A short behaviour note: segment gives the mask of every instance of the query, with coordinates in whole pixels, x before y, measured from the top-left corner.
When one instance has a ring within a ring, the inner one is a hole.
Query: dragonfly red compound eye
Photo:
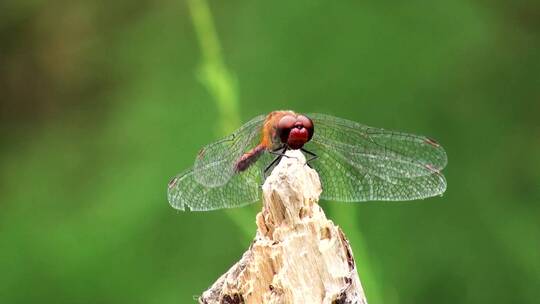
[[[309,135],[308,137],[308,141],[312,138],[314,131],[314,127],[313,123],[311,119],[303,115],[299,115],[297,118],[297,119],[303,126],[303,127],[307,129]]]
[[[279,120],[277,127],[277,132],[280,138],[282,143],[287,143],[289,135],[291,130],[294,126],[297,121],[297,119],[291,115],[286,115]]]

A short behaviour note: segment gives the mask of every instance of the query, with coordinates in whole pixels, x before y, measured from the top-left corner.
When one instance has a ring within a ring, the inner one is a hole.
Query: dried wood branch
[[[317,172],[305,165],[305,156],[299,151],[287,151],[288,157],[284,157],[263,184],[263,210],[256,216],[257,232],[254,241],[239,261],[216,281],[199,299],[199,303],[214,304],[221,303],[308,303],[312,304],[321,303],[351,303],[363,304],[367,303],[356,268],[356,264],[349,244],[341,229],[325,217],[324,213],[317,203],[321,192],[321,186]]]

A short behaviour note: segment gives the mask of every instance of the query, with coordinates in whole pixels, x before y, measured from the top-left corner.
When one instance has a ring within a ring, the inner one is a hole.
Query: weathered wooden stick
[[[284,157],[263,184],[263,210],[256,216],[257,230],[255,240],[239,261],[216,281],[199,299],[199,303],[213,304],[234,303],[281,303],[334,303],[363,304],[367,303],[357,272],[356,266],[350,246],[341,229],[325,217],[324,213],[317,203],[321,192],[321,186],[317,172],[305,165],[305,157],[299,150],[292,150],[287,152],[288,157]]]

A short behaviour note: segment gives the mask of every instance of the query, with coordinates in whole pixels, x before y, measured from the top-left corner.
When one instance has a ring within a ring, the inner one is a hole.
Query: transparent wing
[[[235,173],[234,166],[237,160],[246,152],[258,144],[260,137],[263,124],[266,116],[261,115],[254,118],[245,124],[229,136],[214,143],[208,145],[201,149],[195,161],[192,173],[194,179],[199,183],[207,187],[216,187],[221,186],[227,183]]]
[[[252,165],[248,170],[233,175],[225,184],[215,187],[207,187],[196,181],[193,170],[189,170],[180,174],[172,179],[169,183],[168,188],[168,198],[170,205],[176,209],[182,210],[189,209],[195,211],[203,211],[227,208],[240,207],[260,200],[261,194],[262,172],[260,166]]]
[[[323,187],[322,198],[330,200],[349,201],[390,200],[394,201],[419,199],[442,194],[446,188],[446,180],[440,172],[447,164],[447,158],[444,149],[433,140],[426,137],[369,127],[355,122],[323,114],[307,114],[314,122],[315,132],[311,141],[306,145],[306,149],[311,150],[320,157],[311,164],[319,173]]]

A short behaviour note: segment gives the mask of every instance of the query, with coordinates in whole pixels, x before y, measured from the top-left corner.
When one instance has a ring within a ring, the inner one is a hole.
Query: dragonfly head
[[[312,137],[314,132],[314,128],[313,123],[309,118],[303,115],[284,115],[279,121],[277,127],[277,132],[282,143],[287,144],[290,148],[295,150],[302,148],[304,144],[308,142]]]

